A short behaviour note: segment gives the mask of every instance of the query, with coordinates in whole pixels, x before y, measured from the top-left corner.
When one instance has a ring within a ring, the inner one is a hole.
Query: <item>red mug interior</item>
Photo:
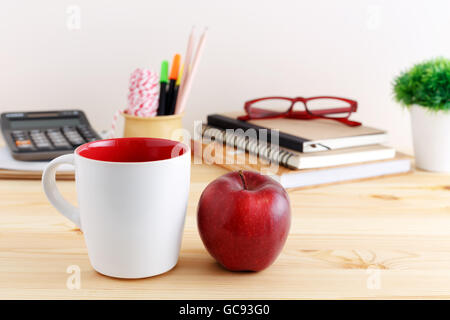
[[[187,152],[187,147],[183,144],[179,142],[165,139],[136,137],[137,138],[122,138],[101,140],[95,141],[82,145],[75,150],[76,153],[81,156],[89,159],[101,161],[116,162],[145,162],[171,159],[182,155]]]

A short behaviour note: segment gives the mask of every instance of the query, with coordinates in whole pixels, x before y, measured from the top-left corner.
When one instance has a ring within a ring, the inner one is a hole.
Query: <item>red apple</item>
[[[226,174],[213,181],[206,187],[201,196],[198,205],[197,220],[200,236],[208,252],[221,264],[226,268],[233,271],[259,271],[265,269],[273,263],[281,251],[287,238],[290,226],[290,206],[288,194],[282,186],[270,177],[249,171],[240,171]]]

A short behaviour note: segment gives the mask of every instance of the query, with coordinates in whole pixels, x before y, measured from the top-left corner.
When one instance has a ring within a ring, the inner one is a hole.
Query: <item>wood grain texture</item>
[[[63,298],[112,299],[169,299],[286,298],[450,298],[450,175],[440,175],[418,171],[413,174],[289,192],[293,215],[291,231],[286,246],[274,265],[260,273],[231,273],[218,266],[205,250],[197,232],[195,215],[197,202],[206,184],[227,171],[216,166],[194,165],[192,169],[191,188],[184,237],[179,262],[175,268],[166,274],[141,280],[119,280],[100,275],[90,265],[82,233],[52,207],[45,198],[40,181],[0,180],[0,299],[20,298],[31,299]],[[65,270],[71,265],[78,265],[81,269],[81,290],[69,290],[66,286],[68,275]],[[72,202],[77,202],[74,181],[57,181],[62,193]]]

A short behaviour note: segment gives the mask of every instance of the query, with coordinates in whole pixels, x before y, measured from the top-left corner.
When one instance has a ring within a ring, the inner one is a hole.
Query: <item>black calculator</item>
[[[101,139],[101,137],[94,131],[89,123],[85,114],[80,110],[66,110],[62,111],[34,112],[9,112],[1,114],[1,128],[4,139],[8,146],[13,157],[18,160],[49,160],[61,155],[73,152],[75,148],[84,143]]]

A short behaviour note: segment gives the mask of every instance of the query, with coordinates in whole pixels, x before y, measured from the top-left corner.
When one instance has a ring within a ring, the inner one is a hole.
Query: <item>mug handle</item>
[[[62,215],[66,217],[74,223],[75,223],[77,227],[81,229],[81,225],[79,209],[68,202],[63,197],[57,188],[56,183],[56,175],[57,167],[62,164],[69,164],[74,165],[74,154],[66,154],[54,159],[48,164],[43,173],[42,179],[42,183],[44,191],[47,197],[50,202]]]

